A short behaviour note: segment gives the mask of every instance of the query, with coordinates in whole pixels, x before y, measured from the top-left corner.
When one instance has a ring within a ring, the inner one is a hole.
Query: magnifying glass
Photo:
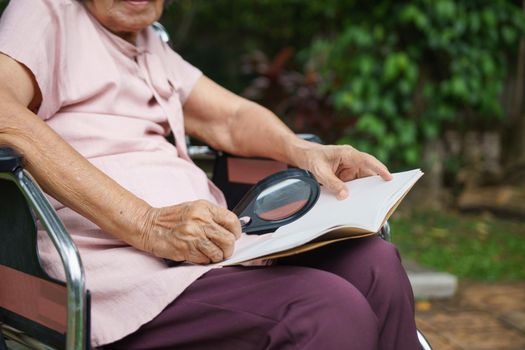
[[[274,231],[281,226],[296,220],[309,211],[319,198],[320,188],[318,182],[310,173],[304,170],[295,168],[279,172],[269,176],[259,182],[250,189],[239,202],[232,211],[239,217],[244,232],[248,234],[261,234]]]

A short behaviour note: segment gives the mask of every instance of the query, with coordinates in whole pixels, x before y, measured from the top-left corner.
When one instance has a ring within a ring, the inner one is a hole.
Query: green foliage
[[[162,22],[172,34],[173,43],[177,51],[181,52],[187,59],[202,69],[210,76],[225,86],[237,92],[241,91],[249,81],[249,77],[244,76],[240,69],[240,60],[242,56],[254,50],[258,50],[272,57],[283,47],[293,47],[299,50],[307,48],[315,37],[330,35],[337,32],[342,22],[354,1],[330,1],[326,3],[320,1],[298,0],[178,0],[172,2],[163,15]]]
[[[385,1],[375,2],[372,8],[359,4],[349,12],[345,24],[335,35],[317,38],[304,55],[309,61],[309,66],[321,72],[324,78],[321,89],[332,97],[333,104],[342,118],[352,118],[357,121],[338,142],[354,144],[361,149],[372,153],[391,164],[417,164],[424,140],[438,136],[445,128],[471,128],[473,120],[480,124],[495,123],[504,115],[499,100],[507,70],[509,54],[513,53],[525,28],[525,22],[520,8],[507,1],[417,0],[409,2]]]
[[[519,3],[508,0],[421,0],[405,1],[383,0],[374,2],[330,0],[322,1],[294,0],[192,0],[179,0],[169,10],[166,19],[175,24],[171,30],[177,32],[177,25],[191,6],[194,17],[191,39],[175,45],[190,59],[223,84],[238,91],[246,84],[239,69],[239,56],[256,48],[272,57],[283,47],[292,46],[298,53],[295,63],[307,72],[316,72],[319,92],[328,98],[336,116],[337,136],[329,142],[350,143],[361,149],[372,153],[393,166],[415,165],[419,161],[424,140],[440,136],[446,128],[460,129],[497,126],[505,116],[500,101],[504,79],[508,76],[509,59],[514,57],[518,41],[525,33],[525,20]]]

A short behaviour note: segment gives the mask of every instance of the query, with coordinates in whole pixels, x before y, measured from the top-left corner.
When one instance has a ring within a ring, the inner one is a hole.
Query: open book
[[[279,228],[274,232],[261,235],[249,235],[243,234],[236,244],[234,254],[228,259],[218,264],[224,266],[237,264],[256,259],[267,258],[275,258],[295,254],[317,248],[337,241],[368,236],[377,233],[410,189],[423,174],[419,169],[394,173],[392,181],[384,181],[378,176],[374,176],[353,180],[346,183],[349,195],[345,200],[337,200],[335,196],[322,188],[318,201],[311,210],[297,220]]]

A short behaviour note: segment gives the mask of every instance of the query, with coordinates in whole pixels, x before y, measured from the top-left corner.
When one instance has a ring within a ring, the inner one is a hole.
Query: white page
[[[346,226],[358,228],[371,232],[377,232],[385,216],[391,208],[423,174],[418,168],[410,171],[395,173],[391,181],[384,181],[378,175],[354,180],[346,183],[349,195],[344,201],[337,200],[335,196],[322,187],[319,199],[313,208],[299,219],[278,229],[273,233],[269,233],[256,238],[251,235],[245,235],[237,242],[233,256],[219,264],[224,265],[236,263],[275,253],[302,245],[322,235],[332,228]]]
[[[299,234],[312,228],[322,231],[337,226],[350,226],[373,232],[378,230],[383,218],[391,207],[402,195],[409,188],[416,182],[422,174],[420,169],[395,173],[391,181],[384,181],[378,175],[354,180],[346,183],[349,196],[343,200],[337,200],[335,196],[323,188],[319,199],[315,206],[301,218],[276,230],[273,236],[277,237],[283,235]],[[377,213],[382,213],[380,221]]]

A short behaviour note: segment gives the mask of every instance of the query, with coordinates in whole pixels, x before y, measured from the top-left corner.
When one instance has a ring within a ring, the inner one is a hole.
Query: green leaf
[[[397,58],[395,54],[391,54],[389,55],[388,55],[385,61],[383,69],[383,73],[384,81],[386,82],[390,82],[394,80],[397,76],[399,72],[399,68],[397,62]]]
[[[501,30],[501,34],[504,41],[508,44],[513,44],[517,41],[518,35],[517,30],[509,26],[504,26]]]
[[[438,134],[438,129],[437,124],[434,123],[430,121],[426,121],[421,124],[421,125],[423,133],[427,139],[431,139],[435,138]]]
[[[439,18],[447,20],[454,19],[456,12],[456,7],[454,2],[449,0],[437,0],[434,4],[435,9],[435,13]]]
[[[356,125],[356,129],[363,131],[374,136],[378,138],[384,136],[386,129],[386,127],[383,121],[376,116],[370,113],[366,113],[359,118]]]
[[[419,159],[419,153],[417,148],[415,147],[410,147],[403,150],[403,155],[406,162],[411,165],[417,164],[417,163]]]

